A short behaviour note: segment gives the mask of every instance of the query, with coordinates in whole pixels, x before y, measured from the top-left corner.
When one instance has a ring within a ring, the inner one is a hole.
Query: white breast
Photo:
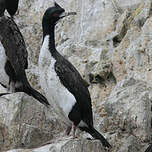
[[[51,55],[48,48],[49,38],[49,36],[46,36],[43,43],[40,53],[39,60],[39,64],[40,82],[41,86],[45,93],[47,98],[61,119],[66,123],[71,124],[71,123],[68,118],[68,115],[76,101],[74,97],[61,83],[54,69],[55,60]]]
[[[7,86],[9,81],[9,78],[4,69],[7,58],[5,52],[5,51],[0,41],[0,82],[5,85]]]

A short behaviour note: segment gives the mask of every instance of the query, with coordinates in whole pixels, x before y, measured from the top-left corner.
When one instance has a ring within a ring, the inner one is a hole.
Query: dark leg
[[[66,130],[66,135],[69,135],[71,131],[72,127],[73,126],[68,126]]]
[[[81,115],[80,108],[77,102],[73,107],[73,108],[69,114],[68,118],[69,116],[69,118],[72,122],[73,136],[74,139],[75,137],[75,132],[79,123],[80,123],[81,119]]]
[[[76,137],[75,134],[77,128],[74,124],[73,122],[72,126],[73,130],[73,139]]]

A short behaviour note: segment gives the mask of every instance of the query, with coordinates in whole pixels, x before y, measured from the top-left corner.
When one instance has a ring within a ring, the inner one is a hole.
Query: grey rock
[[[123,143],[123,144],[118,152],[125,152],[123,151],[132,152],[138,152],[142,149],[139,147],[141,147],[140,143],[136,137],[132,135],[131,135],[128,137],[124,138]]]
[[[114,130],[120,134],[122,139],[121,140],[122,145],[120,146],[120,151],[124,151],[121,149],[126,147],[126,150],[128,147],[128,152],[130,146],[130,149],[132,145],[136,150],[134,151],[138,151],[142,142],[150,140],[151,129],[151,104],[152,88],[150,85],[143,81],[132,79],[134,78],[130,78],[128,79],[122,80],[122,81],[118,83],[111,93],[108,99],[105,103],[105,109],[107,113],[107,117],[108,121],[109,130]],[[131,137],[127,138],[127,140],[123,137],[126,134],[130,136],[131,134]],[[130,145],[125,144],[128,141]],[[138,143],[133,143],[136,142]]]
[[[93,140],[95,141],[88,140],[74,139],[75,140],[67,138],[68,139],[64,138],[62,139],[58,139],[55,141],[51,141],[56,143],[52,143],[41,147],[42,148],[37,148],[32,150],[28,149],[22,149],[14,150],[16,149],[8,151],[6,152],[72,152],[70,151],[75,152],[94,152],[92,151],[99,152],[105,152],[105,151],[100,141]]]
[[[144,152],[143,147],[149,143],[151,134],[150,130],[151,116],[151,110],[150,110],[152,98],[151,90],[152,76],[152,27],[152,10],[152,4],[151,0],[130,0],[126,1],[122,0],[67,0],[58,0],[56,1],[68,11],[77,11],[77,16],[69,17],[62,20],[56,27],[56,43],[58,51],[73,63],[75,67],[79,70],[83,78],[90,84],[89,89],[91,94],[95,123],[96,128],[104,134],[108,140],[113,146],[112,152],[139,151]],[[18,148],[27,148],[24,150],[13,150],[16,151],[55,151],[58,144],[60,150],[70,150],[74,146],[76,150],[85,151],[98,151],[101,144],[98,144],[98,141],[87,141],[82,139],[74,140],[55,140],[54,137],[63,135],[63,128],[58,121],[58,116],[54,114],[53,109],[49,111],[32,98],[20,93],[18,93],[0,98],[0,151],[8,149]],[[29,67],[27,71],[28,78],[34,88],[41,90],[39,83],[39,75],[37,67],[37,63],[40,49],[42,42],[42,32],[41,21],[44,11],[49,7],[53,5],[53,1],[47,0],[25,0],[19,2],[19,13],[15,19],[25,39],[29,55]],[[51,145],[41,146],[49,140],[54,141]],[[90,83],[90,75],[93,76],[94,83]],[[0,92],[6,92],[4,88],[0,88]],[[42,147],[30,150],[28,148],[33,148],[36,147]],[[98,81],[96,78],[103,81]]]
[[[62,128],[59,123],[57,119],[55,119],[52,115],[52,120],[48,120],[45,115],[45,107],[42,105],[37,101],[31,97],[28,96],[23,93],[15,93],[13,94],[12,94],[0,97],[0,147],[0,151],[6,150],[6,149],[23,147],[26,148],[36,147],[44,143],[49,140],[51,140],[54,136],[58,134],[58,132],[62,130]]]

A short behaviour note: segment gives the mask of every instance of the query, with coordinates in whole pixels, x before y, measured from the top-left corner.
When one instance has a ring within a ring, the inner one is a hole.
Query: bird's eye
[[[53,16],[56,17],[57,15],[57,13],[54,13]]]

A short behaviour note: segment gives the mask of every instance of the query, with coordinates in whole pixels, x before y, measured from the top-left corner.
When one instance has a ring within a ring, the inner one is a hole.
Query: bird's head
[[[55,2],[53,7],[48,8],[45,12],[43,16],[43,22],[53,25],[57,25],[55,24],[61,19],[67,16],[72,15],[76,15],[76,12],[65,12],[65,10]]]

